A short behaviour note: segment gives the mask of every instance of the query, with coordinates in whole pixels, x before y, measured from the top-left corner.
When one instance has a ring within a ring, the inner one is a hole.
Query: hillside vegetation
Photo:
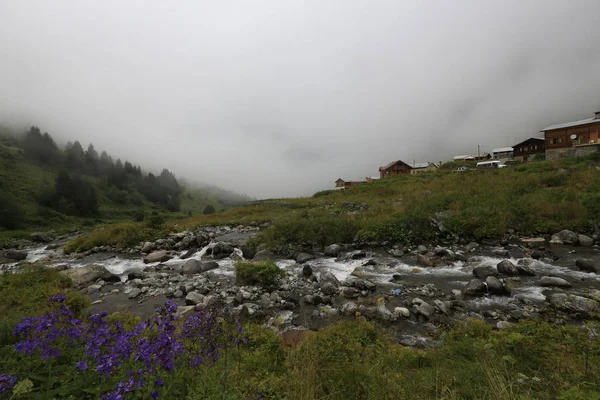
[[[79,142],[68,143],[64,149],[60,149],[48,133],[43,133],[35,126],[23,135],[14,135],[6,129],[0,130],[0,233],[4,230],[3,236],[14,235],[17,229],[42,230],[55,229],[60,231],[125,220],[142,222],[152,215],[160,215],[164,218],[181,218],[185,216],[216,212],[234,204],[239,204],[248,200],[243,196],[232,194],[226,197],[215,189],[207,190],[182,186],[172,173],[165,168],[158,176],[150,172],[143,172],[141,167],[119,159],[115,160],[105,152],[98,153],[91,143],[85,151]]]

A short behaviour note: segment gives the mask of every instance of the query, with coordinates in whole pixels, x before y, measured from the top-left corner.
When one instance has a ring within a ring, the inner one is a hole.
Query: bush
[[[214,206],[209,204],[210,205],[205,206],[204,211],[203,209],[203,214],[206,215],[212,214],[216,211]]]
[[[0,194],[0,228],[9,229],[16,229],[20,227],[23,223],[25,219],[25,214],[18,202],[17,199],[10,195],[5,193]]]
[[[259,285],[269,287],[275,286],[279,278],[285,275],[285,272],[278,267],[273,261],[269,260],[257,262],[236,262],[235,267],[236,283],[242,285]]]
[[[146,224],[149,228],[153,229],[157,229],[161,228],[164,223],[165,222],[163,217],[162,216],[156,214],[154,214],[150,216],[146,222]]]
[[[145,212],[142,210],[137,210],[135,211],[134,211],[132,216],[134,221],[137,222],[143,222],[145,218]]]

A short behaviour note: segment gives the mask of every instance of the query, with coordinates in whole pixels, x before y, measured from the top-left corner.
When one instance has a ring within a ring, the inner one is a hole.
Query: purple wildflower
[[[159,394],[157,390],[153,390],[150,395],[153,400],[156,400],[159,396]]]
[[[88,365],[86,361],[80,361],[77,363],[77,367],[80,371],[84,371],[88,369]]]
[[[0,374],[0,393],[8,392],[8,391],[12,390],[18,379],[16,376],[12,376],[8,374]]]

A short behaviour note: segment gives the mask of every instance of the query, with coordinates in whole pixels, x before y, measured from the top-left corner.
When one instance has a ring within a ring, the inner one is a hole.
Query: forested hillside
[[[144,171],[142,167],[126,160],[115,159],[105,151],[97,151],[91,142],[86,148],[78,141],[69,142],[61,149],[49,133],[43,133],[37,126],[33,126],[23,135],[16,135],[6,129],[0,130],[0,229],[53,228],[71,225],[89,225],[120,220],[142,221],[152,214],[164,217],[216,212],[225,208],[230,201],[213,190],[196,189],[182,186],[173,173],[165,168],[158,174]]]

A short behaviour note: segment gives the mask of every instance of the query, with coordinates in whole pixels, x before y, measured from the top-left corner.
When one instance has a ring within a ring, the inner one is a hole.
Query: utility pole
[[[478,159],[480,156],[480,146],[482,145],[478,144]]]

